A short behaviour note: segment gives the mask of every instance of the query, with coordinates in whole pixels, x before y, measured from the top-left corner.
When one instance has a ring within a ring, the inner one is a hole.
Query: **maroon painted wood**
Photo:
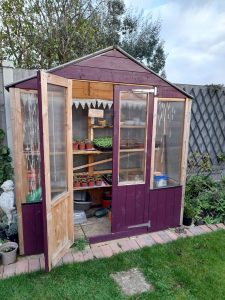
[[[32,255],[36,254],[43,253],[44,249],[43,234],[43,224],[42,203],[40,202],[36,203],[23,203],[22,206],[22,217],[23,215],[22,222],[23,226],[24,246],[24,254],[27,255]]]
[[[119,96],[121,91],[129,91],[135,88],[140,89],[140,86],[114,86],[114,119],[113,146],[113,174],[112,197],[113,197],[112,204],[112,233],[132,230],[131,226],[143,224],[149,222],[149,214],[144,212],[148,207],[148,199],[150,180],[151,141],[152,133],[152,121],[153,95],[149,93],[149,97],[148,104],[149,104],[147,117],[148,121],[147,143],[146,170],[146,180],[144,184],[129,185],[123,186],[118,186],[118,175],[119,173],[118,166],[119,130]]]
[[[171,187],[158,189],[150,190],[149,197],[149,215],[151,222],[151,227],[149,231],[156,231],[164,229],[171,227],[175,227],[180,225],[181,198],[182,194],[182,189],[181,185],[176,187]]]
[[[98,56],[82,61],[76,64],[68,65],[60,69],[53,70],[51,73],[67,78],[71,79],[84,80],[89,80],[130,84],[139,85],[137,84],[157,86],[158,90],[158,97],[165,97],[184,98],[187,96],[175,88],[161,78],[147,70],[143,67],[133,61],[123,54],[117,50],[112,50]],[[37,89],[37,78],[27,80],[16,85],[15,87],[19,88],[30,89]]]

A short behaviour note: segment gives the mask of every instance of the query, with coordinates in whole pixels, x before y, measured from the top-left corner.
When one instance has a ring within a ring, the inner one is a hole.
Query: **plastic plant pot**
[[[86,181],[84,182],[85,181],[81,182],[81,187],[87,187],[88,185]]]
[[[101,204],[102,202],[102,207],[105,208],[109,208],[111,205],[111,200],[102,200]]]
[[[85,144],[85,148],[88,150],[92,149],[93,147],[92,143],[88,142]]]
[[[81,185],[79,181],[75,182],[73,184],[74,189],[75,188],[79,188],[80,186]]]
[[[17,243],[13,242],[7,242],[0,246],[0,253],[2,257],[2,264],[4,265],[8,265],[16,262],[17,253],[18,245]]]
[[[96,180],[95,184],[96,182],[96,186],[101,186],[102,185],[102,181],[103,180],[100,179]]]
[[[79,150],[85,150],[85,143],[80,143],[79,146]]]
[[[78,146],[79,146],[77,142],[75,143],[73,143],[73,149],[74,151],[78,150]]]
[[[88,183],[89,186],[92,187],[96,184],[95,183],[93,180],[90,180]]]

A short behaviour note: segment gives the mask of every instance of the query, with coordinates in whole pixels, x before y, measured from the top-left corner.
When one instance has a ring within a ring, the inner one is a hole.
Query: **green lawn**
[[[144,248],[134,252],[123,253],[108,259],[100,259],[77,264],[63,266],[55,269],[49,274],[41,272],[15,277],[4,280],[0,280],[0,299],[74,299],[80,300],[87,299],[127,299],[121,293],[109,275],[114,272],[126,270],[137,266],[144,274],[146,279],[154,285],[155,291],[151,293],[145,293],[129,299],[208,299],[219,300],[225,299],[225,231],[220,231],[193,238],[179,239],[178,241],[164,245],[157,245],[150,248]]]

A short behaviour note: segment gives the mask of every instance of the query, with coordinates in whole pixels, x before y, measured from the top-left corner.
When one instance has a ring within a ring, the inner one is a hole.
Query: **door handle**
[[[138,224],[136,225],[128,226],[128,229],[137,228],[143,227],[147,227],[150,228],[151,226],[151,221],[150,220],[146,223]]]

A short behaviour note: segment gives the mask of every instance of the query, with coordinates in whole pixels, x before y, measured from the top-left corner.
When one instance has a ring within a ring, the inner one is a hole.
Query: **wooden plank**
[[[95,99],[101,99],[112,100],[113,98],[113,84],[111,83],[95,82],[87,81],[73,80],[73,89],[72,94],[73,98]]]
[[[87,155],[94,154],[92,155],[101,154],[105,154],[112,153],[112,151],[106,151],[108,152],[96,150],[74,150],[73,153],[75,155]]]
[[[47,81],[49,85],[50,84],[61,86],[68,88],[68,81],[67,79],[60,76],[58,76],[54,74],[49,73],[45,73],[47,77]]]
[[[67,147],[66,151],[67,159],[66,157],[67,165],[67,174],[68,188],[69,196],[67,200],[68,202],[68,233],[68,237],[72,244],[74,241],[74,236],[73,215],[73,157],[72,153],[73,143],[72,120],[72,104],[73,106],[72,99],[72,80],[67,80],[68,87],[66,90],[66,143],[66,147]]]
[[[150,189],[153,189],[154,182],[154,178],[155,158],[155,147],[156,133],[157,115],[158,102],[158,98],[155,97],[154,100],[154,106],[153,117],[152,134],[152,140],[151,159],[151,163],[150,180]]]
[[[92,122],[92,118],[90,117],[88,117],[88,139],[89,141],[93,141],[93,133]],[[88,172],[89,174],[93,174],[94,169],[92,165],[91,165],[94,161],[94,157],[92,155],[88,155],[88,164],[89,164],[88,168]]]
[[[123,70],[138,72],[149,73],[149,71],[135,62],[125,57],[108,57],[101,55],[80,62],[76,64],[77,66],[92,67],[96,68],[97,67],[100,69],[119,70]]]
[[[187,164],[189,145],[190,126],[191,118],[191,112],[192,100],[187,98],[186,97],[185,108],[184,126],[183,137],[183,147],[182,151],[181,168],[181,179],[182,191],[181,202],[180,221],[180,225],[184,224],[183,223],[184,200],[185,194],[186,176],[187,168]]]
[[[156,231],[158,227],[157,219],[158,209],[159,197],[158,190],[150,190],[149,195],[149,217],[151,222],[151,226],[149,230],[150,231]]]
[[[128,226],[135,225],[135,218],[136,196],[136,187],[133,185],[129,186],[126,186],[126,225]]]
[[[145,190],[145,186],[144,184],[142,185],[136,185],[135,190],[135,223],[137,224],[146,223],[144,222],[149,221],[144,219],[145,199],[146,195]]]
[[[16,88],[10,88],[10,100],[11,116],[13,136],[13,150],[14,166],[15,182],[16,202],[18,217],[18,226],[19,244],[20,254],[23,255],[24,253],[24,247],[23,228],[23,224],[22,207],[21,206],[24,201],[25,203],[26,196],[24,188],[24,184],[23,179],[25,174],[23,174],[23,123],[21,111],[20,94],[20,90]]]

